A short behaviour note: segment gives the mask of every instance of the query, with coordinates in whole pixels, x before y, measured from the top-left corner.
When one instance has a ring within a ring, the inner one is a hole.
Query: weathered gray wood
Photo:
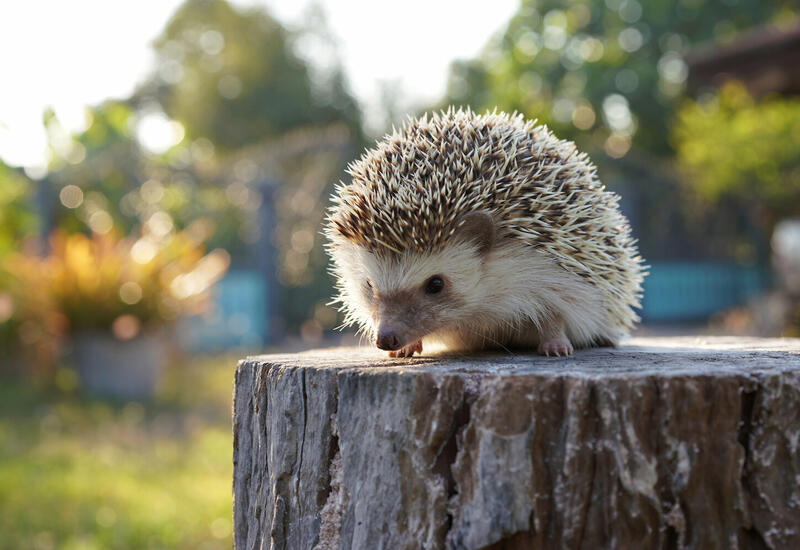
[[[681,548],[704,549],[800,549],[800,340],[762,340],[734,338],[634,339],[615,349],[582,350],[567,359],[505,354],[388,360],[372,349],[331,349],[299,354],[256,357],[242,361],[237,368],[234,413],[234,516],[236,549],[514,549]]]

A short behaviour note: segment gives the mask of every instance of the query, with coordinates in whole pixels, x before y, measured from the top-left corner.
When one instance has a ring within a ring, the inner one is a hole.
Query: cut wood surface
[[[234,541],[236,550],[277,549],[603,549],[800,549],[800,339],[692,338],[633,338],[619,347],[582,350],[567,358],[548,358],[525,353],[425,356],[409,359],[387,359],[377,350],[366,348],[325,349],[306,353],[252,357],[240,362],[236,372],[234,414]]]

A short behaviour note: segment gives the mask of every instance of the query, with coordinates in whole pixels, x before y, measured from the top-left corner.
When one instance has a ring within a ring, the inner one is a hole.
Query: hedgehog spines
[[[622,325],[629,327],[636,318],[629,307],[638,306],[643,269],[626,221],[619,211],[617,195],[607,191],[597,177],[596,168],[585,153],[579,152],[572,142],[558,140],[547,127],[525,120],[521,114],[492,111],[478,116],[469,109],[450,109],[408,120],[346,169],[353,181],[339,184],[326,226],[332,256],[342,238],[381,256],[438,250],[445,246],[465,214],[483,209],[493,216],[500,234],[510,236],[550,255],[557,264],[612,297],[610,309]]]

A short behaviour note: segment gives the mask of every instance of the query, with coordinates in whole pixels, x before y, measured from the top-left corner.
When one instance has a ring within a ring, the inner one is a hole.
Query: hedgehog
[[[411,357],[431,341],[454,351],[533,349],[546,356],[566,356],[578,348],[615,345],[637,323],[645,268],[629,226],[618,205],[619,196],[604,188],[590,159],[570,142],[557,139],[546,126],[495,110],[479,115],[468,109],[452,109],[410,120],[346,168],[352,182],[337,184],[324,228],[338,295],[335,299],[344,315],[344,326],[355,325],[391,357]]]

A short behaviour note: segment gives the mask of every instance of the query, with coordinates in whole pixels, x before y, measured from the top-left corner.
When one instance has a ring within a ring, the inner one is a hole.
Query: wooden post
[[[581,350],[570,358],[547,358],[529,354],[455,355],[392,361],[373,349],[330,349],[298,354],[255,357],[241,361],[236,372],[234,416],[234,533],[236,550],[277,549],[598,549],[603,548],[800,549],[800,341],[729,338],[634,339],[617,348]]]

